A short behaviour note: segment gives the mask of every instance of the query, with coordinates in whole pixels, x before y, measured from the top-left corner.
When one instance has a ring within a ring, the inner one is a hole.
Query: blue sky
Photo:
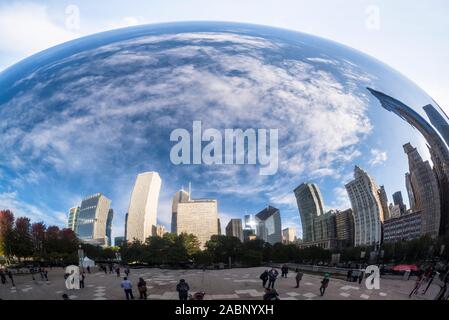
[[[132,25],[157,22],[192,20],[218,20],[247,22],[282,27],[305,32],[337,41],[372,55],[408,76],[425,90],[443,107],[449,105],[449,98],[444,88],[449,88],[449,71],[446,59],[449,55],[447,14],[449,7],[445,1],[429,1],[425,4],[409,4],[404,1],[346,1],[316,1],[312,4],[299,1],[213,1],[131,1],[123,8],[118,1],[96,2],[94,8],[91,1],[39,1],[33,2],[3,1],[0,5],[0,69],[4,68],[36,52],[62,42],[93,33]],[[61,193],[50,201],[35,201],[43,190],[55,192],[49,181],[46,190],[39,182],[44,171],[38,170],[25,172],[16,181],[16,188],[20,189],[20,179],[34,182],[34,199],[30,188],[27,202],[19,201],[11,191],[1,194],[0,200],[34,216],[44,218],[45,212],[51,212],[52,222],[61,223],[66,220],[66,211],[56,203],[63,201],[68,207],[77,203],[84,194],[103,191],[112,198],[114,207],[120,209],[116,214],[114,236],[120,235],[123,230],[123,213],[129,200],[129,193],[135,176],[139,171],[152,170],[136,160],[134,169],[122,173],[116,181],[105,181],[102,190],[97,190],[87,178],[78,188]],[[379,184],[386,184],[388,194],[403,188],[403,181],[397,178],[382,165],[386,161],[399,161],[402,168],[406,166],[401,144],[409,141],[382,141],[383,136],[373,135],[367,147],[362,150],[367,170],[379,179]],[[308,167],[314,170],[316,182],[321,184],[327,206],[344,209],[347,204],[342,187],[350,177],[352,164],[338,169],[332,168]],[[59,128],[57,116],[44,126],[36,128],[35,134],[24,139],[31,151],[43,151],[45,142],[63,154],[73,141],[60,136],[65,132],[72,132],[77,119]],[[244,214],[246,203],[250,210],[255,210],[254,203],[244,201],[245,195],[241,190],[232,190],[233,170],[218,169],[215,173],[229,177],[221,214],[225,222],[231,217]],[[257,205],[271,201],[291,208],[284,225],[298,225],[299,218],[291,191],[296,179],[287,186],[289,193],[262,196]],[[162,202],[161,210],[169,214],[170,192],[188,183],[181,173],[176,181],[167,175],[163,176],[163,185],[170,187]],[[405,132],[412,134],[406,124],[392,116],[390,125],[393,129],[390,133],[400,136]],[[354,139],[354,135],[362,135],[370,131],[368,126],[338,132],[344,139]],[[194,183],[193,190],[196,196],[221,196],[209,193],[206,187]],[[225,205],[227,200],[232,204],[233,193],[240,193],[242,206]],[[347,149],[338,156],[356,157],[356,150]],[[90,162],[89,153],[84,153],[82,158],[73,156],[73,160]],[[111,132],[106,128],[99,135],[113,137],[118,132]],[[104,154],[109,153],[107,149],[79,149]],[[380,111],[378,120],[375,114],[368,115],[379,122],[387,111]],[[76,181],[76,170],[66,177]],[[170,215],[164,214],[163,223],[167,224]],[[20,167],[19,158],[10,167]],[[66,161],[71,159],[68,152],[62,159]],[[350,103],[363,105],[357,98]],[[108,167],[108,172],[115,174],[114,170]],[[72,168],[79,170],[75,161]],[[305,168],[288,168],[300,171]],[[136,139],[135,143],[138,147],[141,142]],[[79,9],[79,24],[76,13]],[[262,187],[264,181],[257,181]],[[54,161],[55,170],[59,169]],[[216,186],[223,187],[218,181]],[[380,20],[376,19],[378,11]]]

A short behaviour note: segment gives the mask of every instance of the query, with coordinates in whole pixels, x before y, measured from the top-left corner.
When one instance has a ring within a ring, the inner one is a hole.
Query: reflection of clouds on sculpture
[[[337,53],[325,42],[314,42],[302,37],[290,41],[274,36],[234,32],[228,28],[214,32],[182,32],[175,34],[140,33],[139,37],[121,40],[79,52],[41,67],[30,74],[15,81],[15,88],[20,91],[0,108],[0,115],[9,120],[0,124],[2,143],[0,153],[3,175],[14,180],[18,190],[27,190],[30,203],[39,193],[36,187],[30,186],[29,182],[45,187],[50,195],[63,188],[50,205],[64,211],[73,204],[66,199],[101,191],[110,197],[117,212],[125,212],[135,174],[140,171],[158,170],[163,178],[161,197],[169,202],[174,191],[191,180],[198,193],[215,192],[226,197],[220,202],[227,212],[243,209],[232,205],[231,198],[245,200],[249,210],[259,210],[269,202],[281,206],[281,212],[291,216],[299,214],[292,199],[292,189],[302,182],[313,179],[329,186],[320,186],[334,197],[328,203],[347,204],[334,190],[344,184],[355,163],[380,167],[390,159],[390,151],[379,145],[371,145],[376,126],[382,125],[368,114],[372,106],[365,88],[380,79],[361,65],[361,59]],[[255,166],[171,166],[169,159],[170,144],[169,135],[174,128],[191,129],[193,120],[201,120],[206,128],[254,128],[279,129],[279,171],[275,177],[260,177]],[[160,212],[165,222],[170,212]],[[403,130],[399,126],[390,130]]]

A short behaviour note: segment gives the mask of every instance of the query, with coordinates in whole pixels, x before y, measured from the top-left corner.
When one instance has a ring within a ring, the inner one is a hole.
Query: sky
[[[449,104],[449,94],[443,88],[449,88],[449,67],[446,60],[449,55],[449,23],[446,18],[449,6],[446,1],[430,1],[412,4],[405,1],[344,1],[220,1],[128,1],[124,8],[119,1],[98,1],[94,4],[90,1],[0,1],[0,70],[4,69],[27,56],[68,40],[102,31],[135,25],[170,21],[211,20],[246,22],[280,27],[305,32],[345,44],[375,57],[401,72],[416,83],[434,98],[447,113]],[[59,140],[58,132],[45,127],[38,128],[35,136],[24,141],[33,148],[42,147],[42,139],[63,153],[71,141]],[[19,201],[13,191],[0,194],[2,202],[42,218],[47,204],[25,203]],[[370,169],[374,172],[378,166],[394,157],[383,150],[381,144],[366,151],[371,157]],[[269,200],[293,206],[294,224],[299,220],[292,195],[281,195]],[[130,194],[114,190],[114,202],[125,208]],[[47,211],[52,213],[55,223],[66,221],[66,212],[52,209],[51,204]],[[128,172],[120,178],[128,191],[132,187],[135,172]],[[81,200],[81,193],[64,194],[66,202],[75,204]],[[346,138],[369,131],[369,127],[356,127],[354,131],[348,130]],[[40,181],[42,172],[36,171],[27,173],[27,181]],[[317,166],[316,175],[331,176],[336,172],[325,172]],[[338,203],[338,196],[329,206],[347,205],[347,198]],[[161,210],[169,211],[170,199],[165,197]],[[221,215],[225,222],[236,213],[223,211]],[[336,193],[345,191],[336,185],[328,186]],[[193,184],[193,191],[201,195],[201,186]],[[118,132],[99,132],[100,136],[113,135]],[[347,172],[339,172],[336,179],[342,179]],[[120,235],[123,227],[118,227],[113,235]],[[73,128],[65,126],[58,129],[70,132]],[[188,181],[180,179],[174,188]],[[20,159],[14,159],[16,167],[20,167]],[[220,173],[229,176],[235,172],[228,171]],[[116,219],[118,225],[122,226],[122,219]],[[349,148],[343,155],[350,157]],[[390,182],[391,187],[397,188],[395,182]],[[75,127],[76,121],[68,124]],[[272,75],[279,75],[271,69]],[[108,150],[94,150],[100,153]],[[305,168],[292,168],[299,171]],[[132,141],[138,145],[140,141]],[[229,101],[230,106],[235,102]],[[84,156],[83,161],[89,160]]]

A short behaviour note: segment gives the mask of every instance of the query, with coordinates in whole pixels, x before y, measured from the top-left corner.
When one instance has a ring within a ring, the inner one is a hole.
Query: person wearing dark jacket
[[[262,280],[262,284],[265,289],[265,286],[268,280],[269,276],[269,272],[270,271],[266,270],[260,275],[260,279]]]
[[[190,289],[188,284],[184,279],[180,279],[179,283],[177,284],[176,289],[178,291],[179,295],[179,300],[187,300],[188,298],[188,292]]]
[[[265,291],[265,293],[263,297],[263,300],[280,300],[279,295],[275,289],[266,288]]]
[[[278,272],[276,269],[272,268],[269,272],[268,275],[269,279],[268,288],[269,288],[273,289],[274,287],[275,282],[279,273]]]
[[[299,288],[300,281],[302,280],[303,274],[299,269],[296,269],[296,274],[295,281],[296,279],[296,284],[295,288]]]

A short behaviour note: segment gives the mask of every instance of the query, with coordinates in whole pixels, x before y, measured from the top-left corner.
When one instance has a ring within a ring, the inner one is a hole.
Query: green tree
[[[14,241],[12,245],[12,251],[14,255],[18,258],[20,263],[21,258],[27,258],[33,255],[33,245],[31,233],[31,228],[30,219],[25,217],[20,217],[16,219],[13,234]]]

